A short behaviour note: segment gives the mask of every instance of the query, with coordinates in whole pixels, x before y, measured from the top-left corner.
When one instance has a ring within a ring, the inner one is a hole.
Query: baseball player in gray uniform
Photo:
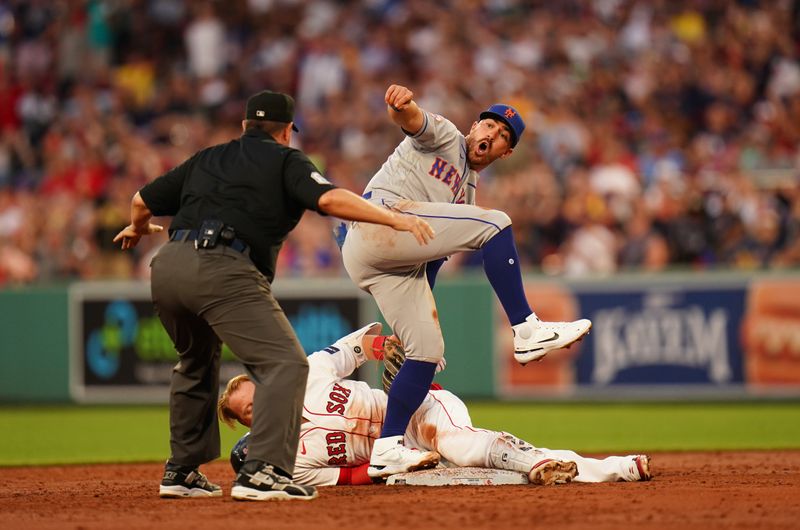
[[[429,451],[412,451],[404,446],[403,435],[412,416],[426,396],[437,364],[444,356],[444,344],[432,290],[438,268],[448,256],[461,251],[481,250],[485,272],[507,315],[514,334],[515,358],[523,364],[541,359],[550,351],[568,346],[583,337],[591,329],[591,321],[584,319],[573,322],[542,322],[532,310],[525,297],[518,257],[508,214],[475,206],[475,193],[480,172],[494,161],[511,155],[525,127],[519,114],[511,105],[495,104],[481,114],[466,136],[444,117],[424,111],[414,102],[412,91],[401,85],[390,85],[385,95],[389,116],[407,135],[367,185],[363,195],[368,200],[398,212],[414,214],[428,221],[437,236],[428,246],[421,246],[410,236],[374,224],[352,223],[348,225],[342,249],[345,268],[354,282],[374,297],[384,317],[405,348],[407,358],[391,387],[383,430],[372,448],[369,471],[371,477],[384,478],[393,474],[436,465],[439,456]]]

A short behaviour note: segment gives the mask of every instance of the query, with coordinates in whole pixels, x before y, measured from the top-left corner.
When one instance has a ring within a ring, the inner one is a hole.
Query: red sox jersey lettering
[[[336,484],[339,476],[339,467],[353,467],[368,461],[371,449],[371,440],[380,434],[387,397],[382,391],[370,388],[367,383],[345,378],[367,360],[361,347],[362,337],[368,333],[376,333],[381,329],[379,324],[373,323],[339,340],[332,346],[312,354],[308,357],[309,371],[303,410],[303,421],[301,425],[301,440],[296,456],[294,475],[299,483]]]
[[[328,464],[334,466],[343,466],[347,464],[346,447],[346,438],[345,433],[338,431],[326,433],[325,439],[327,446],[327,453],[330,458],[328,460]]]
[[[348,402],[351,390],[343,387],[337,383],[333,385],[332,390],[329,395],[329,399],[326,406],[327,413],[336,413],[340,415],[343,415],[345,411],[345,406]]]

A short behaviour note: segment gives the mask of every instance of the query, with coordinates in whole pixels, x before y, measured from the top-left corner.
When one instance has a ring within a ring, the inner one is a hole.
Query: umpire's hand
[[[350,191],[342,188],[335,188],[321,194],[318,205],[320,210],[327,214],[341,219],[378,224],[390,227],[398,231],[410,232],[422,246],[435,237],[435,231],[425,220],[412,214],[406,214],[373,204]]]
[[[422,218],[412,214],[405,214],[397,212],[393,212],[393,219],[390,226],[397,231],[407,231],[413,234],[419,244],[424,245],[436,236],[433,228]]]
[[[117,234],[113,240],[114,244],[121,241],[121,249],[124,250],[132,248],[136,246],[143,235],[148,235],[163,231],[163,226],[148,223],[145,227],[140,227],[130,224]]]
[[[163,231],[163,226],[152,224],[148,221],[152,218],[152,213],[142,198],[138,190],[134,195],[131,202],[131,223],[117,234],[113,240],[114,244],[121,241],[121,246],[122,250],[130,249],[136,246],[143,235],[148,235]]]

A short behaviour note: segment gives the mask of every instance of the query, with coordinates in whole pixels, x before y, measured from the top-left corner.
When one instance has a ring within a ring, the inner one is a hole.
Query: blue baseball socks
[[[426,362],[406,359],[392,383],[388,396],[388,404],[383,429],[381,433],[381,438],[393,436],[404,435],[411,417],[421,404],[425,398],[435,375],[436,363]]]
[[[525,296],[520,267],[518,254],[513,237],[511,226],[507,226],[482,246],[484,271],[502,305],[512,326],[524,322],[527,317],[533,313]]]

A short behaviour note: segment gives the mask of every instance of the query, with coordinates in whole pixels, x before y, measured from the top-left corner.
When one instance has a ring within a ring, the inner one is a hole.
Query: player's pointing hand
[[[424,114],[413,99],[414,93],[405,86],[392,84],[388,88],[385,95],[385,102],[387,103],[389,116],[394,123],[413,135],[417,133],[423,125],[424,121]]]
[[[401,112],[408,107],[409,103],[413,100],[414,93],[406,87],[399,85],[390,85],[385,95],[385,101],[394,111]]]

